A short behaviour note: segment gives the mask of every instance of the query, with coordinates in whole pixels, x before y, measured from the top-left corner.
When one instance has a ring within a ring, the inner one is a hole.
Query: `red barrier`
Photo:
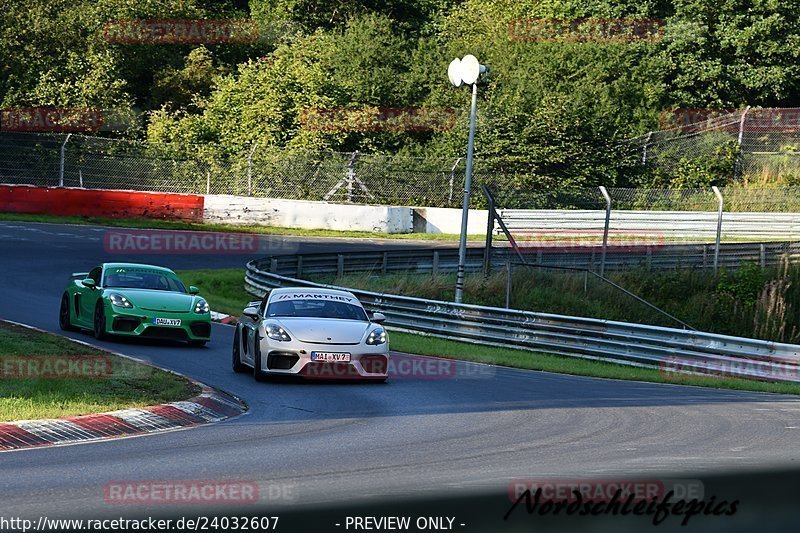
[[[203,221],[204,196],[183,194],[110,190],[92,190],[68,188],[45,188],[41,187],[0,185],[0,212],[116,218],[151,218],[198,222]]]

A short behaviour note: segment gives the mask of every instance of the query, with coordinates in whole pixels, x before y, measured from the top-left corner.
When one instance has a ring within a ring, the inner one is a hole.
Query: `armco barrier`
[[[345,288],[353,292],[371,312],[384,312],[389,326],[440,337],[482,344],[504,346],[680,372],[719,374],[736,377],[774,381],[800,382],[800,346],[753,339],[655,326],[445,302]],[[289,258],[275,256],[248,262],[246,270],[245,289],[258,297],[275,287],[315,287],[338,288],[276,273],[294,268],[300,275],[329,270],[333,256],[337,272],[353,272],[357,268],[377,273],[395,271],[402,267],[429,272],[438,261],[429,250],[418,254],[428,256],[424,262],[413,262],[407,253],[398,252],[396,264],[392,251],[374,254],[379,262],[362,254],[319,254]],[[467,265],[476,270],[477,250],[473,250]],[[446,268],[441,262],[435,268]]]
[[[453,247],[404,250],[274,256],[264,267],[269,272],[297,278],[312,275],[336,275],[367,272],[379,274],[411,272],[455,272],[458,258],[458,250]],[[606,270],[627,270],[634,268],[657,270],[668,270],[680,268],[712,268],[714,246],[706,244],[670,244],[656,247],[609,247],[606,262]],[[800,261],[800,242],[786,243],[729,243],[721,245],[719,266],[738,268],[742,262],[751,262],[767,267],[787,262],[792,263]],[[595,245],[560,249],[556,247],[522,248],[522,253],[529,265],[545,267],[566,267],[595,270],[599,263],[601,248]],[[467,248],[466,272],[478,272],[483,268],[484,248]],[[512,262],[518,262],[510,247],[498,248],[491,250],[491,261],[495,268],[505,268],[505,259],[510,256]]]
[[[117,190],[94,190],[67,188],[0,185],[0,212],[35,214],[46,214],[64,216],[87,216],[117,218],[151,218],[198,222],[203,222],[203,196],[197,195]]]

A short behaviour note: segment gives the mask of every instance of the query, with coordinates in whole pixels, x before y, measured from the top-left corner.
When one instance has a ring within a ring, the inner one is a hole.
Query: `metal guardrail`
[[[711,211],[694,211],[614,210],[610,220],[609,228],[613,235],[631,236],[664,241],[676,239],[714,239],[717,231],[718,213]],[[513,234],[531,233],[536,236],[552,234],[566,236],[583,233],[597,236],[603,232],[605,212],[600,210],[540,210],[498,209],[498,213]],[[721,237],[727,239],[794,240],[800,239],[800,213],[744,212],[724,212],[722,216]],[[496,226],[494,234],[501,234],[500,228]]]
[[[359,298],[369,311],[385,313],[388,326],[454,340],[537,351],[686,373],[723,374],[728,376],[775,381],[800,382],[800,346],[796,345],[655,326],[454,303],[331,286],[296,278],[290,275],[330,273],[332,262],[336,272],[390,272],[405,269],[424,271],[449,266],[449,261],[442,261],[442,250],[438,250],[438,260],[431,250],[415,252],[428,258],[426,262],[413,262],[413,253],[379,252],[375,253],[319,254],[304,256],[275,256],[248,262],[244,286],[250,294],[260,296],[275,287],[322,287],[349,290]],[[468,258],[468,268],[480,271],[482,250],[471,249]]]
[[[456,272],[458,252],[454,247],[423,249],[350,253],[344,254],[317,254],[271,257],[264,269],[270,272],[297,278],[315,275],[338,275],[368,272],[383,274],[407,272]],[[713,268],[714,244],[672,244],[661,246],[608,246],[605,270],[628,270],[635,268],[654,270],[670,270],[678,268]],[[728,268],[738,268],[742,262],[752,262],[764,267],[778,265],[784,262],[800,262],[800,242],[768,242],[764,243],[729,243],[721,245],[719,265]],[[523,247],[519,249],[529,265],[540,267],[570,267],[578,269],[595,270],[599,267],[602,249],[599,245],[563,247]],[[505,268],[506,258],[510,256],[512,262],[518,262],[516,255],[510,247],[489,249],[491,266]],[[484,248],[467,248],[466,272],[479,272],[483,269]]]

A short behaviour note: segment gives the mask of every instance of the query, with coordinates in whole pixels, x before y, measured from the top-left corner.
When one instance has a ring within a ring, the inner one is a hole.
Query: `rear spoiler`
[[[85,279],[90,274],[87,272],[78,272],[76,273],[72,273],[69,278],[70,279],[72,280],[77,279]]]

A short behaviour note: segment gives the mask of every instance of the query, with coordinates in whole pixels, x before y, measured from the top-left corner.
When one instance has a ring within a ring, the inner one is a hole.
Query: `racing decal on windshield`
[[[284,294],[279,296],[274,300],[292,300],[299,299],[303,300],[310,299],[317,299],[341,301],[350,303],[356,298],[343,296],[320,293],[294,293],[292,294]]]

